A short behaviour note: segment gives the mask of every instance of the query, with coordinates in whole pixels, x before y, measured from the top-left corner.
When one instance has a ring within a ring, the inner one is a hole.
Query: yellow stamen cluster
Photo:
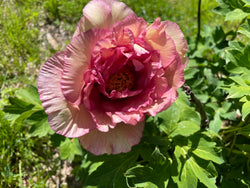
[[[134,82],[134,76],[132,72],[130,71],[128,67],[123,67],[120,71],[111,75],[106,85],[106,88],[107,92],[112,92],[110,91],[115,90],[121,92],[128,88],[128,89],[132,89]]]

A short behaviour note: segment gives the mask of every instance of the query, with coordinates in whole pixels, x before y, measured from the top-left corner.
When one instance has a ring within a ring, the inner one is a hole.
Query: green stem
[[[223,134],[232,132],[237,131],[242,128],[238,127],[232,127],[234,128],[221,129],[222,133]]]
[[[201,0],[199,0],[198,3],[197,19],[197,25],[198,29],[196,41],[196,47],[195,47],[197,50],[199,39],[200,41],[200,37],[201,23]]]
[[[233,141],[228,154],[228,158],[230,156],[233,150],[234,146],[236,142],[237,136],[235,132],[234,134]]]
[[[230,150],[229,152],[236,154],[240,154],[245,156],[249,158],[250,158],[250,156],[247,152],[243,152],[235,149],[232,150],[228,149],[228,148],[225,150]]]

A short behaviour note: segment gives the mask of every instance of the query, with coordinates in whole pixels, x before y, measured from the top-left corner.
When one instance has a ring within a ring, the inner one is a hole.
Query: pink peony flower
[[[38,89],[43,106],[48,116],[48,120],[51,127],[56,133],[69,137],[78,137],[83,147],[97,156],[104,153],[113,154],[130,151],[131,146],[139,143],[143,133],[145,115],[155,116],[157,113],[167,109],[178,97],[177,89],[184,84],[184,69],[188,60],[184,55],[187,51],[187,44],[178,25],[169,21],[161,22],[160,18],[156,19],[153,24],[148,25],[145,20],[135,15],[133,11],[123,3],[115,0],[91,0],[83,10],[83,16],[79,23],[72,39],[64,51],[58,52],[51,57],[41,69],[37,82]]]

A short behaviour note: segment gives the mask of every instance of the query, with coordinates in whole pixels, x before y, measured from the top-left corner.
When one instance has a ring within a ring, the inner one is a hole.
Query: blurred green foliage
[[[50,128],[47,121],[47,117],[41,105],[36,88],[26,84],[34,84],[40,66],[56,51],[52,47],[44,49],[44,39],[41,35],[41,31],[44,27],[52,25],[57,28],[61,27],[72,35],[78,22],[82,15],[82,9],[88,1],[84,0],[74,0],[70,1],[62,0],[11,0],[1,1],[0,18],[0,81],[1,85],[0,92],[1,96],[0,101],[0,187],[51,187],[56,177],[61,177],[62,165],[67,159],[73,166],[72,176],[84,187],[185,187],[250,187],[250,55],[250,2],[246,0],[202,0],[201,7],[201,33],[200,40],[196,42],[197,28],[197,16],[198,0],[158,0],[151,2],[144,0],[123,0],[138,15],[152,23],[156,17],[178,23],[183,31],[189,44],[188,56],[190,60],[185,70],[185,79],[195,95],[204,105],[205,111],[210,122],[208,128],[200,129],[201,117],[195,104],[189,101],[189,97],[183,90],[179,88],[179,98],[170,108],[154,117],[147,118],[144,134],[142,140],[139,145],[133,147],[131,152],[112,156],[95,156],[83,150],[77,139],[71,139],[55,134]]]

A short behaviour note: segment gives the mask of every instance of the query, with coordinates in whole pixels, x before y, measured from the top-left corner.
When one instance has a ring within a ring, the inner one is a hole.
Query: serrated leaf
[[[48,122],[47,117],[38,122],[33,123],[33,124],[30,130],[30,135],[33,136],[43,137],[50,134],[53,134],[54,132],[51,128]]]
[[[205,139],[201,137],[199,140],[197,147],[198,148],[194,148],[194,150],[192,152],[197,156],[201,158],[209,161],[210,160],[218,164],[222,164],[224,161],[222,157],[215,151],[215,147],[216,143],[211,141],[210,142]]]
[[[249,113],[250,115],[250,101],[248,101],[244,103],[242,107],[242,119],[245,120],[245,119],[248,115]]]
[[[189,168],[202,183],[206,186],[210,188],[217,188],[217,186],[215,184],[215,179],[210,179],[204,171],[206,171],[198,165],[193,157],[190,157],[186,162],[187,168]]]
[[[168,136],[173,137],[174,137],[178,135],[185,136],[189,136],[200,130],[200,128],[198,124],[193,122],[194,121],[181,121],[178,125],[176,129]]]
[[[241,20],[248,16],[250,14],[243,11],[242,10],[237,8],[238,9],[234,9],[234,10],[227,13],[226,16],[225,21],[232,21]]]
[[[76,154],[77,155],[82,155],[82,150],[78,139],[74,138],[72,139],[66,138],[66,140],[62,142],[62,144],[60,146],[60,158],[64,160],[67,159],[72,162]]]

